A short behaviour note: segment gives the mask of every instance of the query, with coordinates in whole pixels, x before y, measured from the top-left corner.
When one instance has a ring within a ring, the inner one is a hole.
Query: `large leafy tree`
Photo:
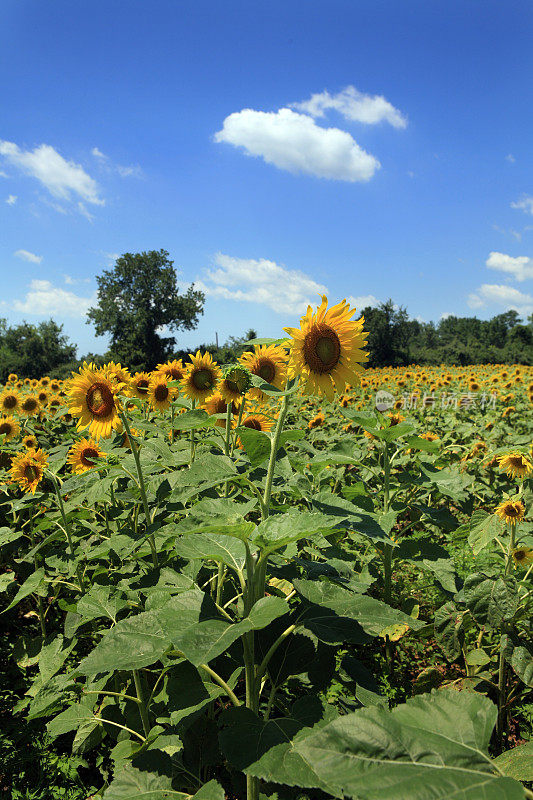
[[[166,250],[154,250],[135,254],[127,253],[118,258],[113,269],[104,271],[97,279],[98,287],[98,306],[89,309],[87,316],[88,323],[93,323],[98,336],[110,334],[110,356],[132,368],[152,369],[172,354],[176,340],[174,336],[162,336],[163,328],[171,331],[194,329],[203,310],[204,295],[191,285],[183,295],[179,293],[176,272]]]
[[[62,331],[63,327],[52,320],[40,322],[37,326],[25,322],[14,326],[8,326],[6,319],[0,319],[0,382],[4,383],[11,372],[15,373],[22,377],[39,378],[44,375],[63,376],[68,374],[68,367],[75,367],[76,348]]]

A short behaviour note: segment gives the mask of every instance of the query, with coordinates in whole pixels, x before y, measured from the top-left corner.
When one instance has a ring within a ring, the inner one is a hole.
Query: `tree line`
[[[167,250],[121,255],[112,268],[97,276],[97,304],[87,312],[87,323],[93,325],[97,336],[109,336],[109,348],[105,355],[87,354],[78,360],[76,347],[63,332],[63,327],[51,319],[34,326],[26,322],[9,326],[6,319],[0,319],[0,382],[5,383],[10,372],[22,377],[37,378],[43,376],[66,377],[85,360],[101,364],[111,360],[119,362],[135,371],[150,370],[169,358],[187,356],[190,351],[177,348],[176,332],[196,329],[205,301],[204,294],[192,285],[183,289]],[[511,310],[485,321],[472,317],[449,316],[436,323],[411,319],[405,307],[397,306],[391,299],[376,306],[363,309],[368,337],[369,366],[375,367],[414,364],[448,364],[510,363],[533,364],[533,314],[524,322],[516,311]],[[194,348],[209,351],[219,363],[232,362],[247,346],[247,342],[257,337],[256,331],[250,329],[243,336],[230,338],[220,346],[207,342]]]

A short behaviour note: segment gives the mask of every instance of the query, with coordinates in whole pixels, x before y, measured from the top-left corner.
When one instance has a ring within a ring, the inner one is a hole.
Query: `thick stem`
[[[232,412],[231,408],[232,406],[231,402],[226,404],[226,414],[225,435],[225,439],[224,454],[229,457],[230,451],[230,444],[231,422],[231,416]]]
[[[506,688],[507,690],[507,667],[505,659],[504,644],[505,638],[503,634],[500,639],[500,644],[498,672],[498,700],[497,737],[499,747],[503,748],[505,734],[507,727]],[[507,549],[504,573],[505,576],[509,575],[512,565],[512,555],[514,548],[516,536],[516,525],[511,525],[510,530],[509,544]]]
[[[240,426],[242,421],[244,410],[246,402],[246,395],[243,395],[238,415],[236,429]],[[237,436],[235,435],[232,440],[231,447],[230,455],[232,455],[236,444]]]
[[[263,505],[262,510],[264,520],[269,516],[272,485],[275,470],[276,456],[283,427],[288,408],[288,394],[283,397],[282,405],[273,437],[271,441],[271,449],[267,473],[265,488],[263,498]]]
[[[221,676],[206,664],[200,664],[199,667],[208,673],[216,683],[218,683],[226,692],[228,696],[232,702],[235,706],[240,706],[241,703],[235,694]]]
[[[43,639],[46,639],[46,633],[45,618],[42,598],[38,594],[37,599],[38,615]],[[33,511],[30,507],[30,538],[32,550],[35,548],[35,539],[33,529]],[[35,571],[38,567],[38,558],[36,553],[33,557]]]
[[[146,703],[145,701],[141,674],[139,670],[133,670],[134,679],[137,697],[139,702],[139,709],[144,732],[147,737],[150,730],[150,725]]]
[[[146,521],[147,528],[151,523],[151,517],[148,504],[145,485],[139,455],[139,450],[133,437],[132,436],[130,427],[125,413],[121,410],[120,416],[126,430],[127,435],[131,445],[132,453],[134,457],[138,477],[139,485]],[[154,537],[150,532],[147,537],[151,550],[153,563],[155,568],[159,567],[157,552]]]

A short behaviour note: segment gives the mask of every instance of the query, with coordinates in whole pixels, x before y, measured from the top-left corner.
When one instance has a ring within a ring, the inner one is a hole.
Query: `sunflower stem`
[[[263,498],[263,504],[262,508],[263,520],[269,516],[272,486],[275,469],[277,452],[284,423],[288,408],[288,395],[284,395],[273,438],[271,440],[271,449],[265,487]]]
[[[226,404],[226,413],[225,436],[225,441],[224,454],[229,457],[230,451],[230,442],[231,424],[232,402]]]
[[[241,424],[242,420],[245,406],[246,402],[246,395],[243,395],[241,404],[239,410],[236,427],[238,429]],[[234,450],[237,438],[237,434],[235,434],[232,441],[230,455],[233,455]]]
[[[37,599],[38,614],[43,640],[46,638],[46,631],[45,618],[42,598],[38,594]],[[33,508],[30,506],[30,538],[32,550],[35,548],[35,541],[33,525]],[[33,557],[35,571],[38,567],[38,558],[36,553]]]
[[[507,726],[506,692],[507,684],[507,668],[505,658],[505,635],[500,636],[499,653],[498,676],[498,707],[497,728],[496,732],[499,749],[503,749],[504,739]],[[507,551],[504,572],[504,577],[510,574],[512,562],[512,556],[514,548],[516,532],[516,525],[512,524],[510,527],[509,543]]]
[[[147,499],[146,490],[139,455],[139,449],[135,440],[132,436],[130,427],[125,412],[121,410],[119,413],[129,439],[136,466],[139,482],[139,486],[145,514],[147,529],[151,523],[151,517]],[[157,569],[159,565],[158,560],[157,551],[154,538],[153,533],[148,533],[147,538],[151,551],[154,567]]]
[[[144,732],[147,737],[150,730],[150,725],[148,713],[144,696],[144,692],[142,678],[141,674],[139,670],[133,670],[133,673],[136,691],[139,704],[139,709]]]
[[[68,544],[71,558],[76,564],[76,573],[78,580],[80,590],[83,594],[85,590],[85,584],[83,574],[80,565],[76,561],[75,552],[69,524],[67,520],[58,480],[56,476],[52,473],[50,473],[59,507]]]

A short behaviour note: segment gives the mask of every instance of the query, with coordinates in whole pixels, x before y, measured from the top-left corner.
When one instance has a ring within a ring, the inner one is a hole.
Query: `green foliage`
[[[98,305],[88,310],[87,321],[94,324],[97,336],[108,334],[110,338],[110,356],[134,369],[153,369],[157,364],[166,360],[173,352],[176,339],[171,336],[163,337],[160,332],[161,328],[167,328],[171,331],[194,329],[203,310],[204,294],[190,286],[184,294],[179,294],[176,271],[167,251],[161,250],[134,254],[126,253],[118,258],[113,270],[106,270],[97,278],[98,288]]]
[[[0,319],[0,383],[5,383],[9,374],[14,373],[20,377],[39,378],[43,376],[62,377],[68,374],[70,367],[74,368],[76,356],[76,347],[69,342],[67,336],[62,333],[63,327],[52,320],[40,322],[37,326],[24,322],[18,325],[8,326],[6,319]]]

